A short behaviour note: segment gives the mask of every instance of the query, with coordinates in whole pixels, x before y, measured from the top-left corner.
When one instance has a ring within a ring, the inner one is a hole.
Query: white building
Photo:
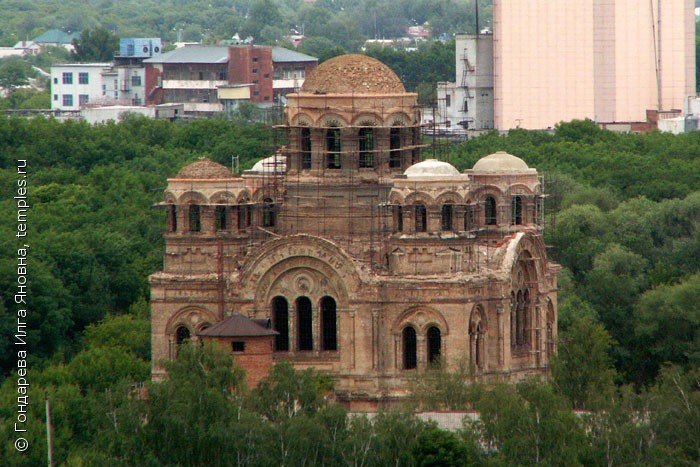
[[[88,64],[68,64],[54,65],[51,69],[51,80],[52,110],[71,111],[77,111],[89,106],[131,105],[139,106],[144,103],[145,72],[143,67],[135,66],[114,67],[112,63],[92,63]]]
[[[456,82],[437,82],[437,104],[435,123],[438,127],[444,127],[448,129],[481,130],[492,129],[494,125],[494,119],[493,110],[494,106],[493,63],[493,36],[489,34],[472,35],[464,34],[457,34],[455,40]]]
[[[63,64],[51,66],[51,80],[52,110],[75,111],[98,99],[108,98],[104,82],[103,74],[111,68],[111,63],[92,63],[88,64]]]

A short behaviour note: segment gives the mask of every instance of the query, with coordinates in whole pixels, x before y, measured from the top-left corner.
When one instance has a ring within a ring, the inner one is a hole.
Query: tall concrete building
[[[587,118],[600,122],[633,122],[646,121],[646,110],[683,109],[687,97],[695,94],[694,4],[692,0],[567,0],[493,0],[494,124],[500,130],[514,128],[541,129],[552,127],[560,121]]]

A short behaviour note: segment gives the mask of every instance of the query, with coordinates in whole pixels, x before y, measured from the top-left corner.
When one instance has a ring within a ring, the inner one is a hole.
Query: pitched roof
[[[318,58],[310,56],[305,54],[281,47],[276,46],[272,48],[272,58],[273,62],[301,62],[318,61]]]
[[[208,64],[217,63],[228,63],[229,59],[228,50],[228,46],[216,46],[194,45],[191,45],[179,48],[155,57],[144,60],[144,63],[204,63]]]
[[[66,44],[70,44],[74,38],[79,38],[81,33],[76,33],[68,34],[62,31],[55,29],[46,32],[36,38],[33,39],[33,42],[38,43],[49,43]]]
[[[269,329],[246,317],[237,313],[228,317],[215,325],[200,332],[199,335],[209,337],[250,337],[273,336],[278,334],[275,330]]]

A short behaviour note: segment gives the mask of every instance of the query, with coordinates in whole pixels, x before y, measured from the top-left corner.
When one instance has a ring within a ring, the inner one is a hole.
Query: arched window
[[[374,128],[361,128],[359,131],[359,168],[374,168],[374,147],[375,143],[374,136]]]
[[[301,130],[300,141],[301,163],[301,169],[311,169],[312,162],[311,143],[311,132],[310,128],[306,127],[302,127]]]
[[[419,203],[415,205],[415,232],[427,232],[427,211],[424,205]]]
[[[403,341],[403,369],[415,369],[417,365],[417,340],[415,328],[408,326],[403,329],[402,335]]]
[[[550,362],[555,350],[554,329],[554,308],[551,301],[548,301],[547,307],[546,324],[546,342],[547,360]]]
[[[275,208],[274,201],[270,198],[265,198],[263,202],[263,227],[274,227],[276,222],[275,213]]]
[[[491,196],[487,196],[485,199],[485,225],[497,225],[497,216],[496,203],[495,199]]]
[[[443,204],[441,211],[441,227],[443,231],[449,231],[453,230],[453,220],[454,206],[451,204]]]
[[[313,332],[312,307],[310,299],[307,297],[302,296],[296,300],[297,322],[297,330],[298,350],[303,351],[308,351],[313,350]]]
[[[522,213],[523,205],[521,196],[513,196],[511,203],[512,213],[511,224],[518,225],[522,224],[523,218]]]
[[[278,296],[273,299],[272,304],[272,319],[273,329],[280,334],[277,334],[275,340],[275,351],[289,351],[289,333],[288,310],[288,303],[285,297]]]
[[[475,330],[474,337],[474,364],[477,369],[483,369],[483,345],[482,330],[481,323],[478,323]]]
[[[239,230],[245,229],[251,226],[252,220],[252,209],[250,205],[248,200],[244,200],[237,206],[238,212],[238,226]]]
[[[402,232],[403,230],[403,206],[399,205],[395,205],[394,208],[395,219],[394,220],[394,231],[397,232]]]
[[[337,332],[336,301],[330,297],[323,297],[321,300],[321,312],[322,346],[322,350],[331,351],[337,351]]]
[[[518,290],[518,292],[515,297],[515,345],[523,345],[525,342],[525,302],[522,290]]]
[[[341,153],[342,147],[341,136],[341,132],[340,128],[335,127],[327,129],[326,134],[327,169],[341,169]]]
[[[433,326],[428,329],[427,334],[427,358],[428,364],[440,365],[441,347],[441,332],[437,327]]]
[[[176,342],[177,345],[181,345],[186,343],[190,340],[191,336],[190,331],[187,327],[183,325],[184,326],[179,326],[176,330],[175,336]]]
[[[390,143],[389,168],[401,168],[401,129],[397,127],[392,127],[390,131]]]
[[[168,210],[168,230],[171,232],[176,232],[178,223],[177,220],[177,213],[178,215],[177,205],[171,204]]]
[[[195,204],[189,205],[189,231],[194,232],[199,232],[201,229],[201,213],[200,206]]]
[[[473,311],[469,327],[470,351],[470,360],[475,369],[483,369],[485,365],[485,340],[484,342],[485,333],[483,320],[483,309],[480,306]]]
[[[215,227],[217,231],[224,230],[228,229],[227,208],[226,206],[216,206],[215,211]]]
[[[475,226],[476,222],[475,221],[475,214],[474,205],[469,200],[465,208],[464,223],[464,231],[468,231],[472,230]]]

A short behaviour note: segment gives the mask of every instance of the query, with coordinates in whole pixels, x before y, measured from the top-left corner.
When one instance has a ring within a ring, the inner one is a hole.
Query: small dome
[[[286,173],[286,156],[278,155],[268,157],[257,162],[252,168],[249,172],[264,173]]]
[[[378,60],[370,57],[358,54],[350,54],[336,57],[326,61],[320,65],[307,76],[300,92],[306,93],[367,94],[383,94],[406,93],[405,89],[400,79],[390,68]]]
[[[186,166],[177,173],[176,178],[185,179],[211,179],[232,178],[233,176],[232,172],[226,167],[220,164],[206,158],[202,158]]]
[[[487,172],[521,172],[530,170],[527,164],[522,159],[502,151],[500,151],[484,157],[477,161],[473,167],[472,171]]]
[[[447,177],[460,175],[459,171],[449,163],[433,159],[428,159],[408,167],[404,173],[408,178],[417,177]]]

